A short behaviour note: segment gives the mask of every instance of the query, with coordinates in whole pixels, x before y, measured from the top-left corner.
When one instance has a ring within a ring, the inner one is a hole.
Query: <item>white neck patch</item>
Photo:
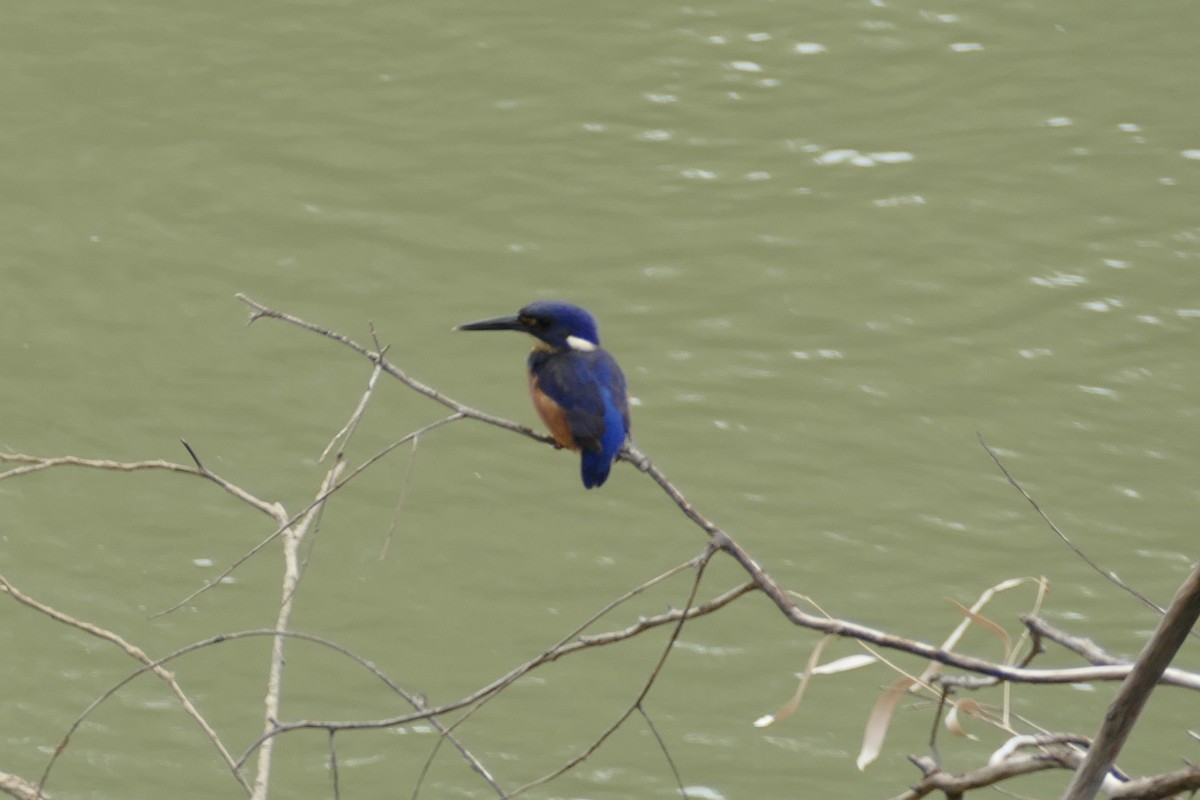
[[[573,350],[587,352],[596,350],[598,346],[587,340],[574,336],[567,336],[566,341],[567,345]]]

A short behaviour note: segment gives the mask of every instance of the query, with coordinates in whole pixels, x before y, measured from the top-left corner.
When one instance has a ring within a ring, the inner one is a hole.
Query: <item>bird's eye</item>
[[[547,321],[540,318],[529,316],[520,316],[519,321],[525,326],[538,329],[545,328],[547,325]]]

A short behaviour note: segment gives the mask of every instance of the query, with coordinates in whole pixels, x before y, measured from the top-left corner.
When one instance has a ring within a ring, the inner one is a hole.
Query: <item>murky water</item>
[[[421,3],[206,4],[184,8],[125,0],[101,5],[51,1],[8,9],[0,32],[1,262],[8,292],[0,326],[7,395],[2,448],[35,454],[187,461],[180,437],[221,475],[297,510],[313,496],[324,467],[314,460],[355,406],[369,372],[345,350],[275,322],[246,327],[236,291],[367,341],[372,320],[395,362],[458,399],[531,424],[517,336],[449,334],[450,326],[554,295],[591,307],[632,384],[636,440],[695,503],[744,542],[781,581],[839,615],[935,641],[959,621],[954,607],[1008,576],[1045,575],[1055,583],[1046,614],[1120,653],[1134,653],[1155,620],[1071,556],[1000,476],[976,440],[982,433],[1076,543],[1159,602],[1167,601],[1195,555],[1196,328],[1200,321],[1200,113],[1191,98],[1197,62],[1187,6],[1046,3],[1009,6],[731,3],[692,6]],[[434,703],[460,697],[536,654],[614,597],[697,553],[704,539],[648,481],[623,464],[602,491],[583,492],[572,457],[479,425],[456,423],[375,466],[331,507],[310,553],[293,627],[339,641]],[[0,573],[33,596],[117,632],[156,656],[218,632],[271,626],[278,597],[279,559],[272,549],[241,567],[230,582],[167,618],[147,619],[244,554],[272,525],[212,487],[174,475],[106,475],[62,469],[1,484]],[[749,723],[786,699],[814,641],[752,598],[691,626],[646,705],[686,783],[726,797],[889,796],[915,778],[903,755],[924,750],[928,711],[904,716],[882,761],[862,776],[852,766],[877,674],[825,678],[797,717],[763,733]],[[661,648],[662,636],[564,660],[512,690],[462,726],[461,736],[510,788],[537,777],[580,750],[629,703]],[[237,796],[240,790],[163,688],[144,677],[110,701],[74,738],[49,784],[56,797]],[[34,778],[76,714],[133,669],[123,654],[5,601],[0,617],[0,768]],[[179,679],[238,752],[257,734],[268,644],[262,640],[226,644],[176,662]],[[284,718],[354,718],[399,713],[403,706],[341,657],[295,644],[286,680]],[[671,797],[675,783],[647,727],[632,723],[582,767],[534,797]],[[342,797],[408,795],[436,738],[423,728],[338,737]],[[353,464],[442,413],[432,404],[385,381],[348,454]],[[332,796],[325,738],[301,733],[280,743],[275,796]],[[1132,769],[1172,767],[1190,710],[1164,702],[1128,756]],[[1104,687],[1056,709],[1051,693],[1018,692],[1023,708],[1051,724],[1088,729],[1109,695]],[[489,796],[488,787],[445,750],[428,776],[424,796]],[[614,630],[686,598],[679,578],[598,626]],[[714,596],[741,576],[719,563],[700,593]],[[1012,626],[1028,595],[998,605],[992,617]],[[963,749],[964,766],[999,738]]]

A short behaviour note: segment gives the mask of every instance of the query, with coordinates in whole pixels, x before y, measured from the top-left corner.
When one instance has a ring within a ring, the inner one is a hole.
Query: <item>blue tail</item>
[[[581,454],[581,475],[584,486],[589,489],[603,485],[609,474],[613,463],[626,439],[628,433],[625,406],[623,402],[619,405],[614,403],[611,391],[606,387],[600,391],[605,403],[603,433],[598,442],[600,449],[594,450],[583,447]]]
[[[584,486],[588,489],[601,486],[606,480],[610,472],[613,459],[602,452],[595,452],[583,451],[581,461],[581,475]]]

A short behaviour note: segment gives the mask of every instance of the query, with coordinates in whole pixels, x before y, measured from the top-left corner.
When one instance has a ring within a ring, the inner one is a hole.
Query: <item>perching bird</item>
[[[536,340],[527,361],[530,393],[537,413],[548,428],[558,446],[581,452],[581,473],[584,486],[589,489],[603,484],[630,430],[628,398],[624,376],[615,359],[601,347],[595,319],[583,308],[560,301],[536,301],[521,309],[516,315],[495,318],[459,325],[456,330],[514,330],[530,334]]]

